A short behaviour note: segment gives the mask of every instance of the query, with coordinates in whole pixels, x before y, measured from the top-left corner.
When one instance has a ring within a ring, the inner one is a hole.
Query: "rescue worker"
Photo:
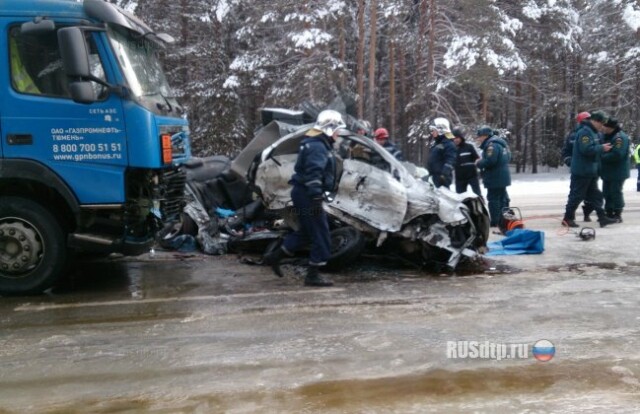
[[[477,130],[477,141],[482,153],[481,159],[476,160],[476,164],[480,170],[484,185],[487,190],[487,198],[490,216],[490,227],[499,227],[502,212],[510,205],[510,200],[506,189],[511,183],[509,164],[511,157],[511,153],[507,143],[504,139],[494,134],[492,129],[487,126],[483,126]]]
[[[482,198],[482,194],[479,183],[478,171],[475,162],[479,157],[478,153],[473,145],[467,142],[461,129],[455,127],[452,131],[454,143],[457,148],[457,157],[455,167],[455,184],[457,193],[463,193],[467,191],[467,186],[470,186],[473,192]]]
[[[338,130],[346,126],[340,113],[333,110],[325,110],[320,113],[313,128],[309,130],[301,141],[293,175],[289,183],[293,185],[291,195],[295,213],[299,219],[300,227],[298,231],[288,234],[285,238],[281,247],[266,255],[263,261],[272,267],[273,271],[281,277],[280,261],[285,256],[290,256],[311,242],[307,272],[304,283],[308,286],[329,286],[334,285],[330,280],[319,273],[319,267],[326,265],[331,253],[331,242],[327,216],[322,206],[324,193],[335,189],[336,181],[336,162],[332,152],[332,146],[338,134]]]
[[[603,181],[603,185],[604,207],[607,217],[612,218],[618,223],[622,223],[622,219],[621,214],[625,204],[623,193],[623,189],[624,181],[630,177],[629,152],[629,147],[630,143],[629,138],[622,130],[621,126],[616,118],[610,117],[603,125],[603,142],[611,144],[612,149],[601,156],[601,170],[600,175]]]
[[[590,117],[590,113],[585,111],[577,114],[575,119],[576,123],[575,127],[572,130],[566,137],[565,140],[564,145],[561,152],[561,156],[564,164],[569,168],[571,164],[571,160],[573,152],[573,145],[575,141],[576,133],[580,127],[581,122],[586,119]]]
[[[607,217],[603,208],[603,196],[598,187],[598,172],[600,155],[610,151],[612,147],[610,143],[598,144],[598,134],[606,120],[606,115],[600,111],[591,112],[590,117],[582,121],[580,127],[576,133],[571,163],[571,169],[570,190],[563,220],[562,225],[566,227],[580,227],[575,221],[575,212],[581,201],[586,201],[593,206],[597,214],[601,228],[616,221]]]
[[[573,147],[575,140],[577,131],[580,127],[581,122],[590,117],[590,113],[585,111],[584,111],[577,114],[575,118],[576,124],[572,131],[569,133],[565,139],[565,142],[561,152],[561,156],[564,164],[568,167],[572,166],[571,165],[571,161],[573,152]],[[582,206],[583,216],[583,221],[587,222],[591,222],[589,215],[595,210],[589,203],[585,201]]]
[[[370,122],[364,119],[360,119],[357,121],[356,128],[356,133],[363,136],[370,138],[371,138],[371,130],[372,130]]]
[[[426,166],[436,188],[443,187],[448,189],[452,182],[453,178],[453,172],[455,167],[457,155],[456,147],[452,140],[454,137],[450,129],[449,121],[445,118],[434,118],[429,126],[430,134],[433,140],[428,156]]]
[[[396,146],[389,138],[389,131],[385,128],[378,128],[374,133],[374,138],[377,143],[381,145],[399,161],[404,161],[404,157],[403,157],[402,153]]]

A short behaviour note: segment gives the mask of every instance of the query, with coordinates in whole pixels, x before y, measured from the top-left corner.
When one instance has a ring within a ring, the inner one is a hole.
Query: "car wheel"
[[[279,249],[283,242],[283,238],[278,238],[269,242],[267,246],[264,250],[262,256],[263,258],[271,253],[276,250]]]
[[[326,266],[324,268],[329,271],[336,271],[344,268],[353,263],[360,255],[364,249],[365,245],[365,241],[364,237],[360,231],[353,227],[347,226],[340,227],[331,231],[331,255]]]
[[[62,273],[66,263],[67,254],[65,234],[61,226],[52,213],[36,202],[20,197],[7,197],[2,199],[2,204],[0,208],[0,293],[7,294],[33,294],[40,293],[53,285]]]

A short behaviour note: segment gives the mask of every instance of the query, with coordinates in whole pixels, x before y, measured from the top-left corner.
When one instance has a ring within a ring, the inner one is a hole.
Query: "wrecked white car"
[[[431,183],[417,177],[415,165],[397,160],[373,140],[345,131],[335,144],[338,166],[339,183],[337,192],[329,197],[324,207],[330,218],[331,227],[356,229],[351,233],[361,233],[372,250],[423,264],[431,263],[455,269],[464,257],[473,258],[485,252],[489,229],[489,216],[482,199],[470,192],[458,194],[445,189],[436,189]],[[273,121],[262,129],[241,155],[234,160],[231,167],[237,174],[246,175],[267,209],[279,212],[293,228],[292,216],[288,211],[292,206],[289,181],[292,176],[300,141],[310,126],[294,126]],[[348,243],[348,232],[343,231],[337,243]]]

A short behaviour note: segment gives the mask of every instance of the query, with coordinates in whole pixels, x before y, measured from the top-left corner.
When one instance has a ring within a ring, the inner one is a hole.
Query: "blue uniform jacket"
[[[404,159],[402,153],[396,146],[394,143],[387,139],[383,144],[382,146],[399,161],[404,161]]]
[[[564,143],[563,147],[561,151],[561,155],[563,163],[568,167],[571,167],[571,162],[573,150],[574,143],[576,138],[576,134],[580,127],[578,124],[567,136]]]
[[[329,139],[326,135],[315,130],[310,130],[300,143],[299,151],[294,170],[290,183],[304,186],[307,194],[310,198],[314,198],[321,197],[325,191],[334,191],[336,186],[336,162],[332,152],[332,146]]]
[[[468,180],[477,176],[478,174],[475,162],[479,157],[478,153],[472,144],[465,142],[457,148],[457,157],[455,169],[456,180]]]
[[[612,134],[604,136],[604,142],[612,144],[612,149],[608,152],[602,154],[601,159],[601,168],[600,175],[603,180],[624,180],[630,177],[629,142],[629,137],[619,129],[615,129]]]
[[[508,165],[511,158],[511,154],[508,146],[505,140],[497,136],[492,136],[484,141],[480,147],[482,151],[482,157],[478,164],[478,168],[480,168],[484,186],[487,188],[501,188],[509,186],[511,182],[510,170]]]
[[[573,148],[571,167],[571,174],[580,177],[598,177],[600,157],[602,150],[602,146],[599,142],[598,132],[588,119],[580,123],[580,127],[576,132],[576,137]]]
[[[435,140],[433,147],[430,149],[427,161],[427,169],[432,176],[435,177],[444,176],[447,180],[450,184],[452,180],[452,174],[455,167],[457,156],[457,150],[455,144],[449,139],[442,135],[440,135]]]

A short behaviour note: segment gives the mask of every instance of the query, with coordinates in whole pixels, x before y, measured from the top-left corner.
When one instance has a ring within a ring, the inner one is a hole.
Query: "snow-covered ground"
[[[512,172],[512,184],[508,189],[509,194],[514,196],[529,195],[562,194],[566,196],[568,194],[570,174],[568,168],[565,167],[556,169],[545,169],[537,174],[525,173],[516,174]],[[624,189],[627,196],[629,192],[635,192],[637,175],[635,168],[631,172],[631,177],[625,181]]]
[[[604,228],[599,227],[595,214],[591,215],[593,221],[589,223],[583,222],[581,208],[576,213],[577,223],[583,227],[587,226],[596,229],[596,238],[592,241],[584,241],[577,236],[579,229],[565,229],[561,224],[569,188],[569,174],[566,168],[537,173],[512,174],[512,184],[508,189],[512,207],[519,207],[525,224],[525,228],[543,231],[545,235],[545,252],[540,255],[494,256],[499,260],[516,267],[526,269],[587,263],[614,263],[621,266],[638,262],[636,246],[640,244],[640,192],[635,191],[637,174],[634,168],[631,172],[631,177],[625,181],[624,192],[626,206],[623,213],[624,223],[611,225]],[[492,234],[490,241],[501,240],[502,235]]]

